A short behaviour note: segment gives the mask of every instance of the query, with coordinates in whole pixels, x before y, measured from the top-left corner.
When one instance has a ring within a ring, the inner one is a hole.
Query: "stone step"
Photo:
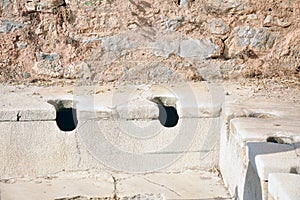
[[[269,174],[281,172],[290,173],[300,173],[300,159],[299,155],[300,129],[299,123],[300,111],[300,106],[293,104],[278,103],[260,102],[248,100],[241,103],[226,103],[223,105],[221,138],[220,155],[220,168],[225,182],[232,194],[236,195],[241,199],[255,199],[259,200],[268,198],[268,180]]]
[[[300,175],[298,174],[278,173],[273,173],[269,175],[269,181],[268,185],[269,197],[270,200],[299,200],[300,198]]]

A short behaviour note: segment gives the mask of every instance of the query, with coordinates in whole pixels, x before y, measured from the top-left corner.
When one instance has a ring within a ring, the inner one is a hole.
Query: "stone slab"
[[[176,38],[162,38],[165,40],[159,41],[153,44],[152,53],[157,56],[161,56],[162,57],[167,58],[171,55],[177,55],[183,58],[205,59],[210,58],[214,56],[220,56],[220,55],[222,51],[222,47],[217,44],[219,43],[215,41],[211,38],[197,39],[185,39],[178,37],[174,37]]]
[[[51,200],[65,198],[69,198],[78,196],[97,197],[113,197],[114,191],[114,186],[112,177],[107,173],[101,172],[97,172],[97,174],[91,174],[87,171],[76,171],[78,172],[60,173],[37,178],[31,177],[18,178],[10,179],[3,179],[0,181],[1,199],[14,200],[20,199],[29,200],[38,199]]]
[[[279,173],[269,174],[269,182],[268,187],[269,195],[270,199],[277,200],[299,200],[300,198],[300,175],[298,174]]]
[[[286,117],[270,118],[257,118],[253,117],[247,118],[235,118],[230,121],[230,128],[231,132],[235,137],[241,146],[245,146],[246,143],[251,141],[262,142],[267,142],[267,140],[271,140],[272,137],[281,138],[283,142],[291,143],[299,141],[300,133],[300,128],[299,119],[296,115],[295,117],[290,117],[284,118]]]
[[[55,121],[44,121],[40,122],[33,121],[29,122],[0,122],[0,144],[1,148],[0,159],[0,178],[21,176],[25,174],[32,175],[43,175],[67,169],[77,170],[79,167],[80,156],[78,152],[75,134],[75,132],[64,132],[59,130]]]
[[[87,121],[79,125],[78,135],[79,139],[93,156],[104,163],[113,168],[121,170],[138,172],[158,170],[167,168],[181,170],[179,169],[198,168],[207,169],[217,164],[219,139],[218,138],[218,119],[206,119],[181,119],[175,127],[169,128],[163,127],[158,120],[111,120]]]
[[[63,170],[81,170],[94,168],[101,169],[108,167],[114,169],[138,172],[151,171],[177,171],[194,168],[206,170],[218,165],[218,118],[204,118],[202,119],[181,119],[177,127],[171,128],[166,128],[161,125],[158,120],[151,120],[147,121],[137,120],[101,120],[97,121],[89,120],[80,122],[74,131],[66,132],[59,130],[55,121],[5,122],[0,122],[0,145],[2,149],[0,157],[0,177],[13,177],[20,176],[24,174],[33,175],[43,175]],[[187,127],[192,128],[191,132]]]
[[[264,99],[265,100],[254,101],[250,99],[240,102],[228,102],[224,103],[222,107],[223,115],[225,118],[225,120],[229,120],[234,118],[243,117],[260,118],[279,119],[277,118],[295,119],[299,118],[300,112],[300,105],[296,104],[284,103],[283,101],[282,103],[270,102]]]
[[[120,196],[131,196],[137,193],[146,193],[163,194],[166,199],[216,199],[229,198],[227,191],[222,182],[221,178],[213,174],[207,172],[195,171],[188,170],[181,173],[157,173],[142,175],[116,175],[117,181],[117,191]]]
[[[17,93],[13,93],[11,94],[1,95],[0,100],[0,122],[3,121],[36,121],[55,120],[56,116],[56,112],[55,108],[46,102],[41,99],[37,97],[32,97],[22,94]]]
[[[221,106],[224,101],[224,95],[222,86],[213,84],[209,84],[204,82],[205,83],[184,83],[169,87],[155,85],[151,87],[151,96],[147,98],[153,98],[162,96],[163,97],[167,97],[170,99],[175,99],[175,102],[173,102],[177,110],[180,117],[185,118],[200,118],[219,117],[221,110]]]
[[[133,86],[135,85],[120,86],[116,88],[109,86],[82,86],[78,87],[22,88],[22,89],[11,87],[9,89],[4,86],[2,91],[0,91],[1,98],[0,101],[0,121],[17,121],[17,115],[21,115],[18,120],[35,121],[55,120],[56,111],[53,106],[48,103],[50,101],[72,101],[74,106],[78,112],[78,118],[99,118],[146,119],[153,119],[157,118],[159,114],[158,107],[152,100],[157,97],[163,98],[169,101],[173,101],[172,106],[176,107],[179,117],[184,118],[200,118],[219,117],[221,109],[221,104],[224,100],[222,88],[206,83],[179,83],[176,85],[147,85]]]
[[[83,199],[88,198],[102,198],[113,199],[117,197],[121,199],[193,199],[212,199],[229,198],[228,193],[222,182],[221,178],[215,174],[196,170],[188,170],[183,172],[171,173],[132,174],[121,172],[115,172],[91,170],[85,171],[67,172],[60,172],[41,177],[30,177],[3,179],[0,180],[1,198],[10,200],[25,199],[23,200],[40,199],[51,200],[56,199],[76,197]]]

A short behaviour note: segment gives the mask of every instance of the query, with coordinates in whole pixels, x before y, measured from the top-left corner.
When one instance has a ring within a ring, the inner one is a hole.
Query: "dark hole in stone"
[[[296,167],[293,167],[291,168],[289,173],[296,174],[298,174],[298,171]]]
[[[159,116],[158,118],[161,124],[165,127],[173,127],[177,125],[179,118],[176,108],[173,106],[171,105],[176,105],[176,99],[171,97],[156,97],[150,100],[151,101],[157,104],[159,109]]]
[[[76,115],[76,109],[72,108],[62,108],[58,110],[57,109],[56,116],[56,122],[60,130],[65,131],[71,131],[75,129],[78,123]]]
[[[268,137],[267,140],[267,142],[275,143],[279,143],[279,142],[276,137]]]
[[[161,124],[165,127],[173,127],[177,125],[179,118],[177,111],[174,107],[170,106],[165,106],[162,104],[158,104],[159,112],[159,120]]]
[[[271,8],[268,9],[271,13],[272,9]]]
[[[287,145],[291,144],[291,139],[286,137],[276,137],[272,136],[267,138],[267,142],[275,143],[280,144],[289,144]]]
[[[179,6],[181,2],[181,0],[178,0],[177,3]]]
[[[76,109],[73,107],[77,104],[71,100],[49,100],[48,103],[54,106],[56,111],[56,123],[60,130],[65,131],[73,131],[77,126],[78,122],[76,113]]]

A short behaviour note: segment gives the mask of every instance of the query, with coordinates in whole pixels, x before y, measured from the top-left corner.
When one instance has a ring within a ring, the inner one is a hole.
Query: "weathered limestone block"
[[[128,37],[120,35],[113,35],[115,36],[110,36],[102,39],[102,45],[105,51],[107,51],[122,52],[124,50],[129,50],[133,48],[134,46],[128,38]]]
[[[248,47],[258,50],[262,50],[263,51],[271,48],[275,42],[276,36],[276,35],[267,31],[267,29],[263,28],[255,28],[248,26],[242,26],[240,27],[236,27],[232,32],[229,38],[226,40],[225,45],[225,52],[226,57],[230,58],[233,57]]]
[[[202,59],[220,55],[223,49],[212,40],[210,39],[202,39],[196,40],[192,39],[188,39],[186,40],[182,40],[180,44],[180,53],[179,55],[184,58],[197,58]]]
[[[221,35],[224,34],[228,33],[229,29],[229,26],[223,22],[223,20],[219,18],[213,18],[213,19],[209,21],[208,26],[208,27],[210,31],[210,33],[215,34]]]
[[[76,150],[76,141],[74,133],[70,134],[60,131],[55,121],[33,121],[29,122],[0,122],[1,131],[0,143],[2,148],[2,152],[0,155],[1,162],[0,169],[0,176],[3,178],[21,176],[22,174],[35,175],[44,175],[65,169],[76,169],[80,157]]]
[[[249,142],[248,145],[248,150],[250,159],[250,163],[252,164],[261,180],[268,181],[268,178],[271,173],[289,173],[291,172],[296,173],[300,173],[300,159],[297,155],[295,149],[298,146],[294,144],[281,144],[269,142]]]
[[[170,32],[174,31],[178,28],[184,24],[185,18],[184,16],[180,16],[175,18],[169,18],[165,16],[162,16],[160,17],[162,21],[161,24],[167,32]]]
[[[30,121],[51,120],[55,120],[56,114],[54,107],[38,98],[31,98],[25,95],[22,95],[14,93],[10,95],[1,95],[0,112],[0,124],[2,120],[3,121],[9,121],[14,122],[21,121],[19,122],[26,121]]]
[[[82,62],[83,63],[70,63],[72,64],[66,66],[62,66],[60,60],[60,55],[53,53],[49,54],[40,52],[41,53],[36,53],[37,61],[34,66],[33,69],[37,74],[49,76],[54,78],[61,77],[72,79],[79,78],[88,79],[91,77],[91,73],[89,67],[86,63]]]
[[[83,81],[91,78],[92,75],[91,72],[90,68],[88,64],[84,62],[80,62],[82,63],[71,63],[70,65],[66,66],[63,67],[63,77],[66,78],[70,79],[81,78]]]
[[[155,56],[160,56],[166,58],[167,58],[171,55],[178,55],[180,50],[180,42],[179,40],[176,40],[172,41],[163,41],[155,43],[153,47],[152,52]]]
[[[211,39],[187,39],[181,40],[177,39],[179,40],[169,41],[160,41],[154,44],[152,51],[153,54],[157,56],[161,56],[167,58],[171,55],[174,54],[174,55],[178,55],[183,58],[188,58],[203,59],[221,55],[223,48],[214,41]]]
[[[153,119],[158,118],[159,113],[158,106],[154,103],[145,99],[136,99],[138,100],[131,101],[120,105],[116,108],[118,116],[119,117],[123,119]]]
[[[82,170],[94,168],[102,169],[106,166],[121,170],[132,171],[149,171],[153,170],[174,171],[179,171],[192,168],[202,169],[206,170],[217,165],[218,155],[218,145],[219,139],[218,132],[220,108],[220,102],[215,102],[212,98],[217,90],[213,87],[209,88],[205,83],[178,84],[175,86],[160,85],[126,86],[107,90],[106,86],[98,90],[93,87],[77,87],[74,91],[74,96],[66,92],[66,88],[45,88],[35,89],[27,88],[19,92],[8,92],[12,89],[1,90],[3,106],[0,104],[0,129],[0,146],[3,147],[0,157],[4,162],[0,162],[0,175],[5,178],[19,176],[23,174],[38,176],[65,170]],[[179,117],[178,123],[173,127],[166,127],[158,120],[159,106],[150,100],[159,96],[164,104],[176,107]],[[75,129],[66,132],[61,130],[56,121],[58,115],[57,110],[72,107],[76,108],[78,123]],[[9,112],[9,117],[6,113],[7,107],[20,113]],[[52,57],[43,56],[51,61]],[[14,102],[9,99],[16,99]],[[18,121],[17,116],[21,116]]]

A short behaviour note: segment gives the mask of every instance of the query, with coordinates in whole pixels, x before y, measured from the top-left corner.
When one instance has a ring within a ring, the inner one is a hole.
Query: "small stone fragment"
[[[11,21],[3,20],[0,28],[0,33],[7,33],[14,32],[16,30],[21,29],[25,26],[21,23]]]
[[[217,18],[214,18],[208,23],[208,27],[211,33],[214,34],[218,34],[220,35],[228,33],[229,28],[228,25],[225,24],[222,19]]]
[[[194,58],[203,59],[208,58],[219,55],[221,52],[222,51],[220,47],[211,40],[209,39],[202,39],[196,40],[192,39],[188,39],[186,40],[182,40],[180,44],[180,51],[179,55],[184,58]]]
[[[291,23],[285,22],[283,22],[277,18],[275,18],[270,15],[268,15],[265,19],[263,23],[263,26],[266,27],[276,26],[285,28],[289,26],[290,26]]]

